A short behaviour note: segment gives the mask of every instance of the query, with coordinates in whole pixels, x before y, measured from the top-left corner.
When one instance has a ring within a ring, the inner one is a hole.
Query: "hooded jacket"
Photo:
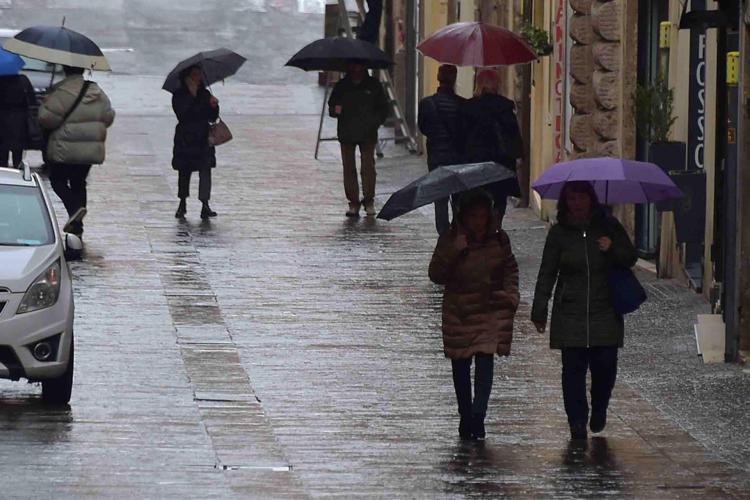
[[[47,152],[47,160],[59,163],[92,165],[104,163],[105,157],[105,143],[107,134],[106,130],[113,122],[115,113],[107,96],[95,82],[91,82],[83,98],[63,124],[63,118],[75,102],[84,84],[83,75],[72,75],[53,86],[50,93],[39,108],[39,122],[41,127],[51,132],[48,139]]]
[[[454,246],[457,230],[456,224],[439,238],[429,268],[429,277],[434,283],[445,285],[442,309],[442,327],[445,356],[452,359],[466,359],[477,353],[509,355],[512,340],[514,317],[519,304],[518,267],[507,234],[501,230],[490,230],[484,241],[470,241],[467,249],[460,253]],[[495,227],[491,220],[490,226]]]
[[[564,221],[559,222],[551,228],[547,236],[537,281],[531,317],[534,322],[547,323],[548,305],[554,287],[554,294],[550,332],[550,347],[556,349],[571,347],[622,346],[624,337],[624,324],[622,316],[614,311],[611,301],[607,276],[609,268],[614,265],[630,268],[636,263],[637,253],[625,230],[615,218],[597,213],[586,226],[577,226]],[[596,241],[603,236],[608,236],[613,242],[608,252],[601,252]]]

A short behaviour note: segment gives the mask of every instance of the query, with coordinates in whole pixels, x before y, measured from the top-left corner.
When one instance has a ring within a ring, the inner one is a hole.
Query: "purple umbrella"
[[[558,199],[561,191],[567,181],[587,181],[592,183],[600,202],[604,204],[649,203],[682,198],[683,194],[661,168],[651,163],[607,157],[574,160],[555,164],[531,185],[544,199]]]

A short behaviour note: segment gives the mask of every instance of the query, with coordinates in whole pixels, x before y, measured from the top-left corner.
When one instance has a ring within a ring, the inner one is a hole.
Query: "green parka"
[[[335,85],[328,102],[330,116],[338,118],[337,131],[339,142],[345,144],[374,144],[378,140],[377,130],[387,119],[389,112],[387,97],[380,82],[375,78],[368,75],[360,83],[356,84],[347,76],[342,79]],[[336,105],[342,105],[341,115],[336,115],[335,110]]]
[[[615,346],[622,347],[624,334],[623,317],[615,312],[612,306],[607,278],[609,266],[616,265],[631,268],[638,258],[635,249],[623,227],[616,219],[597,214],[587,226],[577,226],[561,221],[551,228],[547,237],[537,281],[531,316],[532,321],[546,323],[548,315],[548,303],[555,288],[550,331],[550,346],[554,349],[573,347]],[[601,236],[607,236],[613,241],[610,250],[605,253],[599,249],[597,241]]]

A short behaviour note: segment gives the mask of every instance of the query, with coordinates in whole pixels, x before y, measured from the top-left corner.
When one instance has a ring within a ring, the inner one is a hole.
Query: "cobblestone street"
[[[435,239],[430,207],[391,222],[345,219],[337,146],[326,142],[320,162],[312,159],[319,93],[306,86],[290,86],[284,94],[238,84],[217,90],[236,140],[219,150],[212,204],[220,217],[201,223],[195,198],[189,199],[187,222],[175,220],[176,176],[169,165],[173,124],[164,96],[147,94],[156,112],[144,114],[138,102],[126,103],[127,89],[154,85],[150,79],[102,79],[122,105],[110,137],[108,162],[91,175],[86,260],[75,263],[77,362],[74,392],[69,410],[55,411],[41,406],[36,387],[0,382],[0,427],[6,442],[0,449],[6,493],[20,498],[42,491],[62,497],[344,497],[421,498],[485,497],[747,498],[747,439],[724,439],[712,429],[741,421],[742,404],[689,410],[691,394],[675,394],[686,381],[674,364],[703,378],[732,378],[746,389],[748,377],[740,367],[705,369],[696,358],[686,313],[662,328],[672,312],[657,313],[665,304],[678,303],[690,315],[706,306],[688,291],[653,282],[651,304],[632,318],[607,430],[583,447],[570,444],[559,385],[559,358],[528,322],[528,308],[546,229],[528,210],[512,210],[506,222],[522,272],[522,300],[512,357],[497,362],[486,444],[460,443],[449,362],[443,358],[439,324],[440,290],[429,282],[426,271]],[[378,205],[395,189],[424,171],[423,159],[391,151],[379,165]]]

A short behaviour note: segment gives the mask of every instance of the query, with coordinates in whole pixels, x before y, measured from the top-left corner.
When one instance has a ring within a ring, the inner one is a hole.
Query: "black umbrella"
[[[514,171],[497,163],[491,162],[462,164],[439,167],[392,194],[380,212],[377,217],[381,219],[390,220],[420,207],[457,193],[495,182],[510,179],[516,176]]]
[[[289,60],[285,65],[299,68],[308,71],[346,71],[347,63],[351,60],[361,61],[367,68],[384,69],[394,64],[389,57],[381,50],[371,43],[356,39],[344,37],[332,37],[317,40],[304,47]]]
[[[204,76],[204,84],[209,85],[215,83],[235,74],[240,67],[244,64],[246,58],[226,48],[220,48],[220,49],[199,53],[181,62],[170,72],[165,81],[162,88],[172,93],[178,90],[181,86],[180,76],[183,71],[193,66],[197,66],[202,69]]]
[[[6,50],[27,57],[52,63],[87,69],[106,71],[111,69],[108,62],[97,45],[87,37],[77,32],[61,26],[36,26],[25,29],[6,41],[2,47]]]

